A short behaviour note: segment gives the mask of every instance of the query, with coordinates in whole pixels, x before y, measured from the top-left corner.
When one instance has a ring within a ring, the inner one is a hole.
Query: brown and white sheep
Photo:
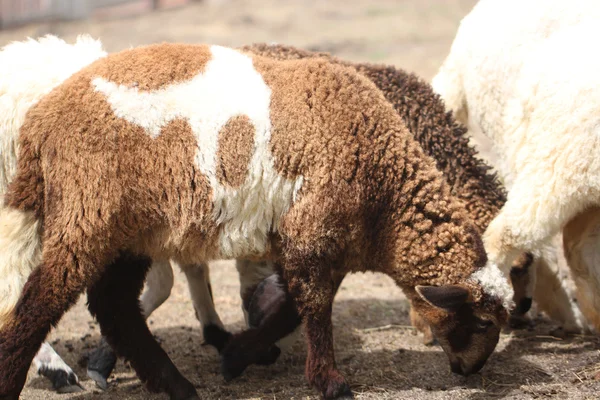
[[[18,134],[29,108],[74,73],[94,61],[107,55],[100,42],[86,35],[79,36],[75,43],[71,44],[51,35],[36,40],[30,39],[20,42],[14,42],[0,49],[0,198],[2,198],[17,170]],[[203,328],[206,340],[220,349],[228,337],[212,303],[207,266],[189,266],[184,269],[198,318]],[[77,376],[48,343],[44,343],[34,360],[38,373],[50,379],[55,390],[62,392],[71,392],[81,390]],[[147,317],[169,297],[174,282],[170,262],[160,262],[153,265],[146,278],[147,285],[140,298],[143,314]],[[25,262],[19,269],[0,270],[0,315],[4,314],[6,304],[10,309],[19,296],[22,286],[37,264]],[[109,374],[117,359],[108,345],[103,340],[103,345],[91,354],[87,373],[103,388],[106,384],[105,374]],[[15,265],[11,262],[0,262],[2,266]],[[18,276],[10,275],[16,272]]]
[[[320,60],[277,61],[221,47],[165,44],[134,49],[111,55],[78,72],[32,107],[21,130],[18,170],[5,198],[6,209],[0,216],[3,253],[31,237],[17,234],[39,229],[34,256],[42,260],[25,284],[20,299],[0,327],[0,398],[18,399],[30,362],[48,332],[83,291],[88,290],[89,305],[110,345],[131,362],[138,375],[152,389],[168,392],[173,399],[198,398],[193,385],[182,376],[149,332],[137,302],[150,261],[173,259],[185,266],[219,258],[273,259],[304,322],[308,346],[306,377],[328,399],[350,394],[350,388],[335,366],[331,320],[334,287],[331,274],[371,270],[388,274],[397,282],[435,333],[456,372],[466,374],[479,371],[495,347],[513,293],[498,268],[488,264],[479,233],[465,215],[463,204],[450,194],[450,187],[410,134],[400,117],[375,86],[352,70]]]

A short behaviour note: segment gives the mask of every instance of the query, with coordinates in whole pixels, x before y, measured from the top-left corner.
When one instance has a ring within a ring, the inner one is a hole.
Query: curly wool
[[[491,168],[478,158],[476,150],[469,144],[465,128],[456,122],[451,112],[447,112],[441,99],[426,82],[414,75],[390,66],[367,64],[355,64],[340,60],[326,53],[316,53],[281,45],[254,44],[242,47],[243,51],[280,60],[315,58],[322,58],[334,63],[353,68],[373,82],[393,106],[424,151],[435,160],[437,169],[443,172],[445,180],[449,183],[452,195],[463,201],[467,214],[481,232],[485,231],[490,221],[495,217],[506,200],[506,193]],[[506,279],[495,266],[490,266],[472,277],[485,286],[485,291],[502,299],[506,307],[511,307],[513,292]],[[408,233],[408,246],[420,245],[422,237],[428,238],[428,230],[433,228],[431,222],[420,213],[416,213],[414,220],[422,222],[412,223],[412,232]],[[432,271],[422,271],[414,264],[413,279],[418,280],[418,274],[431,277],[438,275]],[[435,247],[425,245],[418,248],[426,258],[436,253]],[[443,249],[442,239],[436,246]]]

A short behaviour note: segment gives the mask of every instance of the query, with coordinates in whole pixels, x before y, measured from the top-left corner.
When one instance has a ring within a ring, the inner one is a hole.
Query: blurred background
[[[460,20],[476,4],[475,0],[61,0],[0,0],[0,46],[12,41],[51,33],[72,41],[80,33],[87,33],[102,40],[107,50],[111,52],[132,46],[167,41],[171,42],[206,43],[235,46],[257,42],[276,42],[298,46],[310,50],[327,51],[349,60],[389,63],[417,73],[428,79],[432,77],[448,51]]]

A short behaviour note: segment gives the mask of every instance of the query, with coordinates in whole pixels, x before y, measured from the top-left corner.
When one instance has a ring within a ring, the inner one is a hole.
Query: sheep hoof
[[[108,388],[108,384],[107,380],[116,365],[117,357],[110,346],[103,337],[100,344],[97,349],[90,353],[87,368],[87,375],[95,382],[96,386],[102,390],[106,390]]]
[[[175,396],[177,395],[171,396],[171,400],[200,400],[200,397],[195,393],[191,395],[184,398],[179,397]]]
[[[37,370],[39,374],[49,379],[52,383],[53,387],[57,392],[62,394],[67,393],[75,393],[80,392],[84,390],[80,384],[77,375],[73,371],[69,371],[62,369],[54,369],[50,367],[45,366]]]
[[[96,386],[103,391],[106,391],[108,388],[108,383],[106,378],[102,376],[99,372],[92,370],[88,369],[87,372],[88,377],[93,380]]]
[[[197,393],[194,393],[185,397],[181,397],[177,395],[171,395],[170,398],[172,400],[200,400],[200,398],[197,394]],[[193,391],[195,392],[195,390]]]
[[[205,343],[214,347],[221,353],[225,347],[232,335],[227,331],[220,327],[216,325],[210,325],[203,327],[203,334]]]
[[[259,354],[259,355],[255,362],[258,365],[264,365],[262,366],[269,365],[275,363],[281,353],[281,352],[280,348],[274,345],[272,346],[267,351],[267,352]]]
[[[342,378],[342,381],[336,380],[330,381],[326,389],[323,394],[323,397],[328,400],[330,399],[341,400],[345,400],[354,399],[354,396],[348,383]]]
[[[249,365],[255,364],[260,365],[271,365],[276,361],[281,353],[281,351],[277,346],[273,345],[264,351],[261,350],[249,353],[241,350],[242,347],[238,348],[235,346],[229,346],[222,352],[221,371],[226,383],[241,375]]]
[[[511,315],[509,318],[509,327],[512,329],[527,329],[533,326],[533,322],[524,316],[520,315]]]
[[[221,364],[221,372],[225,382],[229,382],[238,377],[243,373],[247,366],[248,365],[235,365],[237,366],[229,365],[224,359]]]

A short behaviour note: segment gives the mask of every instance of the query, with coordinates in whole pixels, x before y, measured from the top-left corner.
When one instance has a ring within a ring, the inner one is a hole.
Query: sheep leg
[[[186,275],[190,293],[195,310],[196,316],[202,326],[205,343],[214,346],[220,353],[231,336],[231,334],[225,330],[222,322],[215,309],[210,281],[208,264],[201,264],[199,265],[192,265],[183,267],[182,269]]]
[[[119,355],[130,361],[138,376],[147,386],[149,390],[159,392],[167,392],[172,400],[199,399],[193,385],[179,372],[166,353],[155,340],[147,326],[138,299],[144,283],[146,273],[151,264],[151,260],[143,257],[123,254],[108,267],[100,279],[88,288],[88,306],[90,311],[96,318],[100,324],[101,330],[107,341]]]
[[[38,374],[45,377],[51,381],[54,389],[59,393],[73,393],[82,391],[83,389],[79,382],[77,375],[73,371],[62,359],[56,352],[49,343],[44,342],[33,360]]]
[[[221,370],[224,377],[228,381],[240,375],[250,364],[271,364],[276,361],[281,351],[275,344],[280,339],[292,333],[299,326],[301,321],[297,313],[293,302],[279,276],[274,274],[262,281],[256,288],[248,306],[248,321],[251,328],[233,335],[222,352]]]
[[[26,380],[28,369],[33,359],[51,328],[57,324],[62,316],[76,301],[85,288],[86,275],[90,270],[75,259],[67,249],[59,248],[44,253],[52,254],[56,262],[46,261],[33,271],[23,289],[12,319],[0,332],[0,399],[7,400],[17,400]]]
[[[352,398],[352,392],[346,380],[337,369],[335,359],[333,344],[332,307],[335,294],[335,285],[331,277],[331,260],[316,254],[304,254],[296,249],[287,252],[286,260],[283,266],[283,271],[289,292],[294,300],[298,313],[304,322],[305,332],[308,348],[305,373],[308,381],[319,390],[325,399]]]
[[[297,340],[296,334],[301,321],[292,298],[287,290],[287,285],[279,274],[271,274],[257,284],[248,285],[242,292],[246,296],[243,301],[247,323],[250,328],[232,336],[226,347],[222,352],[222,362],[221,366],[223,375],[229,380],[238,376],[251,364],[267,365],[275,362],[281,351],[281,347],[286,348]],[[275,269],[270,265],[245,261],[237,263],[243,285],[248,283],[248,277],[258,278]],[[334,294],[336,293],[346,274],[333,273],[332,278]]]
[[[562,280],[558,275],[558,271],[552,269],[546,259],[536,257],[537,269],[537,277],[534,297],[540,309],[546,313],[551,319],[560,323],[563,330],[568,333],[574,333],[583,331],[582,315],[576,304],[572,300]],[[554,261],[553,265],[558,264]]]
[[[576,216],[563,228],[563,239],[565,256],[577,288],[576,295],[580,309],[587,321],[596,331],[600,331],[600,254],[598,250],[600,246],[600,207],[593,207]]]
[[[145,287],[140,299],[143,315],[147,319],[152,313],[156,309],[166,301],[170,295],[174,280],[172,269],[169,261],[163,261],[153,263],[147,275]],[[103,336],[99,345],[94,351],[90,353],[87,368],[87,374],[96,384],[101,390],[106,390],[108,386],[107,381],[115,366],[118,358],[112,348]]]

